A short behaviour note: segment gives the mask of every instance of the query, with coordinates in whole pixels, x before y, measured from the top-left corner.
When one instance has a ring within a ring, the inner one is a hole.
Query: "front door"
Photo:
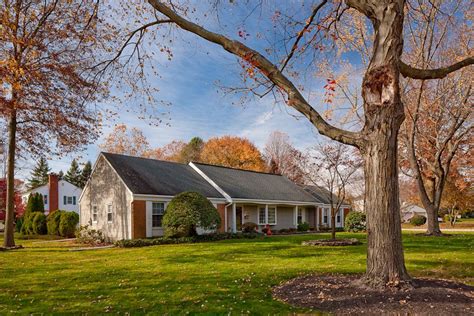
[[[236,207],[236,227],[237,231],[241,231],[242,229],[242,207]]]

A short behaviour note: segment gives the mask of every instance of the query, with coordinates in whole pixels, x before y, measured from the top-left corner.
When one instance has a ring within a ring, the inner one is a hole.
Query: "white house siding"
[[[58,205],[60,210],[73,211],[77,213],[79,213],[79,198],[82,192],[82,190],[81,189],[66,181],[62,180],[60,180],[58,184],[58,195],[59,201]],[[75,197],[76,202],[75,206],[74,204],[64,204],[64,197]]]
[[[132,195],[116,173],[103,156],[99,160],[96,164],[95,169],[85,188],[80,201],[80,221],[81,225],[89,225],[94,229],[100,229],[108,239],[112,240],[131,239],[131,209]],[[107,217],[107,206],[112,204],[112,222],[108,222]],[[92,217],[93,206],[97,206],[98,214],[97,222],[93,222]]]
[[[79,198],[82,192],[80,188],[64,180],[60,180],[58,183],[58,206],[59,210],[72,211],[79,213]],[[51,200],[51,195],[49,191],[49,185],[47,184],[34,189],[23,194],[22,198],[24,203],[26,204],[29,196],[32,193],[39,193],[47,197],[44,205],[45,209],[45,213],[48,214],[50,210]],[[75,197],[76,204],[64,204],[64,197]]]

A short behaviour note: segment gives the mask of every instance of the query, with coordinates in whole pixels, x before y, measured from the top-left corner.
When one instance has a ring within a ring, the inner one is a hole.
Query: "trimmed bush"
[[[164,214],[162,223],[164,227],[165,237],[171,237],[175,238],[196,236],[197,234],[196,230],[198,227],[205,230],[214,230],[220,227],[221,222],[219,214],[216,209],[208,199],[202,195],[195,192],[184,192],[174,197],[168,205]]]
[[[33,218],[35,215],[34,211],[33,213],[29,213],[24,215],[23,218],[23,223],[20,230],[21,234],[26,235],[32,235],[33,233]]]
[[[410,220],[410,224],[416,226],[420,226],[426,223],[426,217],[421,215],[415,214]]]
[[[305,222],[301,223],[297,225],[297,230],[301,232],[305,232],[309,230],[310,226],[309,223]]]
[[[60,223],[61,215],[63,211],[58,210],[48,214],[47,219],[47,230],[49,235],[60,235],[59,232],[59,227]]]
[[[75,235],[76,228],[79,222],[79,216],[77,213],[73,212],[69,212],[63,211],[65,212],[61,212],[60,218],[59,229],[59,235],[65,237],[74,237]]]
[[[102,232],[103,231],[98,230],[90,229],[88,225],[84,225],[86,226],[81,226],[77,229],[75,233],[77,240],[77,242],[84,244],[95,245],[100,245],[105,243],[105,238]]]
[[[253,233],[258,231],[258,225],[256,223],[252,222],[247,222],[242,225],[242,232],[247,233]]]
[[[15,231],[19,233],[19,231],[20,233],[23,225],[24,220],[24,216],[17,218],[15,224]]]
[[[45,213],[37,212],[33,212],[34,216],[32,216],[32,226],[33,234],[39,235],[43,235],[47,234],[46,215],[43,214]]]
[[[350,211],[347,215],[345,219],[345,223],[344,230],[350,232],[361,232],[366,230],[366,217],[364,213],[354,211]]]
[[[39,193],[30,193],[29,197],[28,198],[27,204],[25,208],[25,214],[30,214],[34,212],[39,212],[44,213],[44,204],[43,195]]]
[[[129,248],[130,247],[142,247],[158,245],[174,244],[191,243],[208,242],[231,239],[254,239],[262,235],[255,233],[218,233],[216,234],[198,235],[190,237],[171,238],[165,237],[143,239],[123,240],[115,242],[115,245],[119,247]]]

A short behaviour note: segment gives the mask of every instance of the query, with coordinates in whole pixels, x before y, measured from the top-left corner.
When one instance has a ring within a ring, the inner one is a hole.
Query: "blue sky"
[[[292,109],[282,104],[277,104],[271,96],[262,99],[254,98],[243,104],[239,101],[240,95],[226,94],[218,87],[221,83],[227,86],[237,86],[241,84],[240,67],[236,58],[213,44],[208,43],[192,35],[179,31],[176,35],[175,43],[172,48],[174,56],[170,62],[163,56],[158,55],[157,61],[160,78],[151,78],[153,85],[159,88],[158,99],[169,102],[170,106],[162,109],[170,114],[163,115],[164,122],[158,126],[151,126],[139,119],[136,113],[121,111],[114,121],[105,121],[101,139],[81,151],[62,158],[52,157],[49,162],[52,171],[67,170],[73,157],[82,162],[89,160],[94,162],[100,151],[98,146],[116,123],[124,123],[129,127],[137,127],[143,130],[152,147],[162,146],[174,140],[187,141],[196,135],[204,139],[216,136],[231,135],[247,137],[262,150],[270,133],[277,130],[287,133],[296,147],[302,150],[323,140],[308,120]],[[246,10],[235,11],[220,17],[220,22],[210,15],[201,22],[212,28],[218,26],[227,30],[230,36],[237,38],[235,30],[240,28],[233,21],[241,21],[241,16],[246,14]],[[304,84],[311,93],[315,108],[321,107],[320,102],[323,92],[324,78],[309,78]],[[271,23],[248,19],[243,27],[251,36],[246,40],[249,45],[258,44],[254,35],[266,28],[271,28]],[[27,178],[34,164],[33,160],[19,162],[18,176]],[[126,105],[132,109],[138,106],[133,101]],[[354,61],[354,56],[348,55],[349,60]],[[222,25],[224,19],[226,24]]]

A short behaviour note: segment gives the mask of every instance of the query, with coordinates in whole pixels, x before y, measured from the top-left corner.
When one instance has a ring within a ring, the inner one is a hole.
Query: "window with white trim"
[[[336,221],[338,224],[341,223],[341,215],[342,209],[339,209],[336,216]]]
[[[323,208],[323,224],[328,224],[328,218],[329,208]]]
[[[76,196],[63,196],[63,204],[66,205],[76,205]]]
[[[48,195],[43,195],[44,205],[47,205],[48,203]]]
[[[153,202],[152,205],[152,227],[155,228],[162,227],[162,219],[164,214],[165,208],[165,207],[164,203],[160,202]]]
[[[267,225],[265,224],[272,225],[276,225],[277,223],[277,208],[273,206],[274,207],[268,207],[267,210],[264,206],[259,208],[258,219],[258,224],[261,225]]]
[[[98,210],[97,206],[93,206],[92,209],[92,221],[95,223],[97,223],[98,219]]]
[[[297,215],[297,224],[302,224],[303,222],[303,210],[300,208],[298,208]]]
[[[112,223],[113,221],[113,209],[111,204],[108,204],[107,207],[107,221],[108,223]]]

